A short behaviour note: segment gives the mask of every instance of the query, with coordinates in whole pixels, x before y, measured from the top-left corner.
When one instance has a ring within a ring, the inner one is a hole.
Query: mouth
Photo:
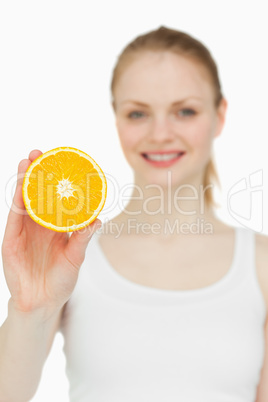
[[[152,164],[158,167],[167,167],[178,161],[185,153],[184,151],[174,151],[166,152],[161,151],[157,152],[153,152],[143,153],[141,154],[142,156],[147,162]]]

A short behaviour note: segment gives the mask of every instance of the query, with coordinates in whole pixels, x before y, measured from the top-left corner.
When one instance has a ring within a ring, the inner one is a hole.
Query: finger
[[[8,215],[7,223],[5,233],[5,239],[11,239],[20,233],[22,228],[24,215],[26,214],[25,208],[22,195],[22,185],[24,176],[26,171],[31,163],[29,159],[24,159],[19,163],[17,177],[17,184],[14,195],[10,211]]]
[[[17,185],[13,199],[12,208],[11,206],[11,211],[15,211],[18,209],[17,213],[18,211],[22,209],[22,210],[25,209],[22,194],[22,190],[23,180],[26,172],[31,163],[29,159],[25,159],[20,162],[18,166],[17,181]]]
[[[77,236],[79,236],[79,241],[84,241],[85,237],[87,240],[88,238],[90,239],[93,235],[102,225],[102,223],[100,219],[96,218],[92,223],[81,230],[73,233],[74,234]]]
[[[97,219],[86,227],[79,231],[73,232],[66,247],[66,256],[70,262],[71,261],[73,265],[79,267],[82,263],[84,259],[87,246],[94,233],[102,226],[102,222],[98,219]]]
[[[32,162],[38,157],[43,154],[42,153],[40,150],[34,149],[36,150],[32,150],[29,155],[29,160]]]
[[[32,162],[28,159],[24,159],[22,160],[21,160],[18,166],[17,179],[17,188],[20,185],[22,185],[25,174],[25,173],[30,165],[31,163]]]

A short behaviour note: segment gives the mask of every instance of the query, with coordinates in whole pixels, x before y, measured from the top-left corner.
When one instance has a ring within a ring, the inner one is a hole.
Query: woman
[[[268,360],[265,344],[267,333],[268,274],[265,266],[267,259],[267,238],[249,230],[230,227],[217,219],[213,211],[212,189],[216,176],[212,158],[213,141],[222,131],[228,104],[222,94],[216,66],[208,50],[198,41],[181,32],[162,27],[137,38],[125,48],[118,60],[112,79],[113,104],[120,141],[126,158],[134,172],[134,191],[126,208],[94,236],[87,249],[88,242],[101,223],[98,219],[84,231],[73,233],[71,237],[49,231],[37,225],[28,216],[16,214],[11,208],[3,244],[3,257],[6,279],[11,293],[8,316],[0,331],[0,400],[28,400],[33,396],[56,331],[60,329],[64,335],[71,400],[76,401],[195,401],[216,402],[225,401],[262,402],[268,399]],[[41,151],[32,151],[28,159],[19,164],[19,173],[23,172]],[[13,204],[22,208],[21,180],[19,180]]]

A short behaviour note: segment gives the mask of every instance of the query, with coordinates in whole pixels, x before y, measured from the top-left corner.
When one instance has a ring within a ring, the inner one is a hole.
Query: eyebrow
[[[187,101],[192,100],[196,100],[201,101],[202,99],[201,97],[197,97],[191,96],[178,101],[173,102],[172,105],[173,106],[177,106],[177,105],[185,103]],[[130,103],[135,104],[139,106],[148,107],[149,105],[145,103],[140,102],[135,100],[126,100],[122,102],[121,103],[121,104]]]

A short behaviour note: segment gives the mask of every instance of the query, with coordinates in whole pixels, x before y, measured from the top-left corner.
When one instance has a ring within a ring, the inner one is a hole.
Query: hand
[[[39,150],[35,150],[30,153],[29,158],[21,161],[18,168],[18,178],[12,206],[8,218],[2,248],[3,263],[5,276],[14,306],[18,311],[29,312],[39,309],[43,309],[47,312],[59,309],[64,305],[71,295],[77,281],[79,270],[84,258],[87,245],[92,235],[101,225],[100,219],[96,219],[92,224],[80,231],[73,232],[71,236],[67,233],[58,233],[43,227],[32,220],[26,212],[22,196],[22,188],[23,176],[32,161],[42,154]]]

